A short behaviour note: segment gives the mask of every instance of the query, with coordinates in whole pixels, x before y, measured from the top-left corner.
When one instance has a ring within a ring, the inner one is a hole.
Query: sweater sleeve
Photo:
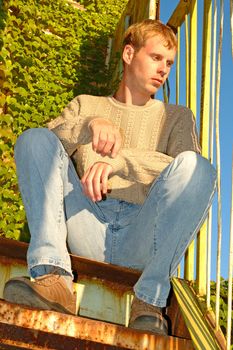
[[[122,171],[125,167],[125,160],[123,156],[119,153],[118,154],[114,159],[110,156],[104,156],[94,151],[93,150],[91,141],[90,143],[86,144],[79,145],[76,152],[74,156],[77,167],[77,171],[80,178],[82,177],[87,170],[87,169],[93,165],[98,162],[103,162],[108,164],[112,166],[114,174]]]
[[[179,153],[186,151],[193,151],[197,153],[201,153],[201,149],[199,144],[198,139],[195,121],[192,111],[186,108],[185,108],[183,113],[181,113],[174,126],[171,132],[168,140],[167,151],[166,153],[170,156],[175,158]]]
[[[92,150],[92,145],[91,143],[87,145],[80,145],[77,150],[75,157],[77,168],[77,172],[81,178],[87,170],[92,165],[97,162],[104,162],[111,165],[113,169],[112,176],[117,175],[122,178],[129,179],[130,181],[143,183],[148,184],[152,182],[164,169],[173,159],[173,158],[160,152],[152,151],[141,150],[129,148],[125,148],[121,149],[117,156],[114,158],[107,156],[102,156],[98,154]]]
[[[60,116],[53,120],[48,124],[48,128],[55,133],[62,143],[69,156],[71,156],[76,150],[79,144],[86,144],[90,142],[91,138],[91,133],[88,127],[88,125],[94,117],[90,116],[91,117],[85,117],[80,115],[80,106],[78,97],[76,97],[67,105],[63,111]]]

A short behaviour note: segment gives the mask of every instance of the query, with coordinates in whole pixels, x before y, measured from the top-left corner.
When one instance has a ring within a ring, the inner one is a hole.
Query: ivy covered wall
[[[88,93],[96,95],[105,95],[111,93],[114,88],[111,77],[114,69],[115,59],[119,59],[119,55],[114,56],[109,67],[105,66],[106,51],[108,38],[113,37],[117,26],[123,13],[127,13],[128,0],[82,0],[78,3],[72,0],[26,0],[0,0],[0,86],[1,90],[0,101],[1,118],[0,123],[0,177],[1,181],[0,204],[0,235],[21,240],[28,240],[29,236],[24,209],[17,186],[17,181],[13,156],[13,150],[17,137],[24,130],[32,127],[45,126],[50,119],[56,117],[68,102],[76,95],[82,93]]]

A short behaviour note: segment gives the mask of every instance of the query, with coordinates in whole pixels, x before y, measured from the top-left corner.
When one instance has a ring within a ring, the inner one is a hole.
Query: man
[[[192,112],[185,107],[167,104],[151,98],[165,82],[175,59],[177,42],[174,34],[170,28],[158,21],[146,20],[130,27],[125,33],[123,53],[124,73],[118,89],[113,97],[78,96],[66,107],[61,116],[51,122],[48,129],[31,129],[22,134],[17,142],[15,153],[19,183],[27,214],[31,237],[28,253],[28,265],[31,276],[35,278],[34,283],[26,278],[18,278],[8,281],[5,287],[4,296],[6,300],[23,304],[75,314],[75,297],[72,291],[72,272],[67,246],[72,253],[94,259],[141,270],[142,274],[134,287],[135,297],[131,308],[130,327],[167,335],[167,324],[163,316],[170,288],[170,278],[174,273],[187,247],[200,228],[207,214],[215,189],[215,171],[206,159],[201,156]]]

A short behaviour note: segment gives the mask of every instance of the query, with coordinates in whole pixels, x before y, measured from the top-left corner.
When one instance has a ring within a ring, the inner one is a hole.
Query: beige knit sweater
[[[99,97],[87,95],[79,95],[71,101],[59,117],[49,123],[48,127],[58,136],[67,152],[75,161],[77,168],[77,172],[80,178],[90,166],[96,162],[105,162],[112,165],[113,171],[109,179],[110,197],[140,204],[144,202],[152,183],[171,161],[181,152],[188,150],[200,153],[193,113],[187,107],[165,104],[158,100],[151,100],[144,106],[129,106],[116,100],[112,97]],[[114,159],[108,156],[103,157],[92,150],[92,133],[88,127],[89,122],[96,118],[104,118],[111,121],[123,134],[123,143],[120,152]]]

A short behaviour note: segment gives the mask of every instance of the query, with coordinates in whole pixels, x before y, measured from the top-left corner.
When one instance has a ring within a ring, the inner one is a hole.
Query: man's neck
[[[135,105],[142,106],[146,105],[150,100],[151,102],[151,96],[133,93],[132,92],[122,80],[121,82],[118,89],[114,95],[114,98],[120,102],[124,103],[128,105]]]

